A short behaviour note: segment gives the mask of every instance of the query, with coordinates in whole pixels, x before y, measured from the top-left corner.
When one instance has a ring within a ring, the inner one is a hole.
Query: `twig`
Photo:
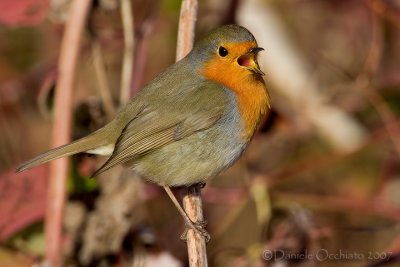
[[[183,0],[181,7],[179,25],[178,30],[178,34],[176,56],[177,61],[181,59],[187,55],[190,51],[192,49],[194,36],[195,25],[197,14],[198,3],[197,0]]]
[[[285,100],[286,105],[274,105],[274,107],[280,109],[284,114],[288,102],[291,109],[295,111],[294,119],[301,119],[301,124],[304,128],[304,121],[308,122],[315,128],[317,133],[327,140],[334,149],[340,151],[350,151],[357,149],[366,136],[367,132],[365,127],[352,116],[332,103],[328,103],[325,96],[319,88],[320,81],[315,77],[310,76],[310,65],[301,54],[299,49],[293,43],[290,39],[284,24],[273,5],[271,1],[254,0],[252,1],[241,1],[237,13],[237,22],[246,27],[257,37],[258,43],[269,51],[274,51],[273,53],[269,53],[267,57],[260,58],[260,62],[264,67],[264,71],[268,73],[269,83],[274,84],[274,88]],[[332,127],[332,125],[340,125],[340,127]],[[264,24],[264,28],[259,26]]]
[[[152,30],[155,22],[156,14],[156,10],[158,10],[159,4],[160,1],[156,1],[151,7],[151,8],[143,22],[142,22],[138,31],[137,32],[135,42],[135,47],[134,64],[132,76],[131,96],[135,95],[139,90],[143,77],[146,60],[146,53],[148,45],[148,37]]]
[[[115,109],[112,98],[111,94],[111,90],[108,83],[106,73],[105,66],[100,44],[98,40],[94,38],[92,41],[92,48],[93,62],[98,82],[98,89],[104,108],[105,113],[108,120],[114,117],[115,113]]]
[[[50,112],[48,108],[47,107],[47,100],[50,94],[51,89],[52,89],[56,82],[57,76],[57,72],[52,69],[47,72],[41,85],[39,89],[37,100],[36,100],[40,115],[41,115],[47,119],[50,119]]]
[[[205,237],[198,232],[188,228],[187,233],[187,243],[189,263],[189,267],[204,267],[208,266],[207,257]],[[201,189],[200,185],[196,184],[191,186],[186,189],[184,194],[183,201],[183,207],[190,219],[194,222],[199,222],[204,221],[202,206],[201,193]]]
[[[269,187],[273,187],[282,182],[288,179],[301,175],[305,173],[314,172],[323,168],[339,160],[343,160],[347,157],[351,156],[365,148],[369,146],[380,144],[390,138],[385,126],[375,130],[371,133],[369,135],[358,148],[359,149],[349,152],[337,152],[321,156],[322,155],[313,155],[288,165],[282,167],[282,168],[271,171],[264,175],[260,174],[262,178],[267,180]],[[388,126],[392,128],[396,127],[400,127],[400,120],[392,121]]]
[[[249,204],[249,201],[251,201],[250,197],[247,193],[247,195],[242,195],[240,200],[234,205],[232,205],[230,209],[226,211],[224,215],[222,220],[218,223],[213,232],[213,238],[217,239],[223,236],[232,225],[239,220],[239,217]],[[204,198],[204,199],[206,203],[206,198]]]
[[[348,212],[354,214],[365,214],[373,216],[380,216],[398,222],[400,221],[400,209],[397,207],[384,201],[374,200],[352,197],[329,195],[323,195],[303,193],[276,192],[273,195],[275,207],[283,207],[289,205],[293,202],[300,203],[301,205],[305,205],[316,210]]]
[[[183,0],[182,2],[179,22],[177,46],[176,59],[177,61],[181,59],[189,53],[193,45],[193,41],[196,17],[198,4],[197,0]],[[199,267],[208,266],[207,259],[206,246],[205,237],[199,233],[191,229],[189,229],[187,233],[187,241],[189,264],[190,267]],[[200,185],[194,185],[187,188],[183,198],[183,206],[190,219],[194,222],[199,222],[204,220],[203,216]]]
[[[121,83],[120,101],[120,105],[123,106],[127,104],[131,96],[130,96],[132,77],[134,50],[134,26],[132,8],[131,4],[131,0],[121,0],[121,13],[123,26],[124,38],[124,49],[122,70]]]
[[[399,125],[393,123],[396,119],[396,117],[386,103],[382,96],[376,92],[376,89],[371,87],[367,77],[363,75],[358,77],[356,81],[356,87],[363,91],[364,94],[375,109],[379,115],[383,123],[385,128],[389,135],[394,146],[395,151],[400,159],[400,141],[399,137],[400,129]]]
[[[144,72],[144,66],[146,62],[146,57],[147,45],[148,45],[146,41],[147,40],[147,36],[150,31],[150,27],[143,27],[144,29],[144,33],[139,35],[136,39],[136,43],[135,58],[134,66],[132,76],[131,95],[134,95],[139,91]]]
[[[380,94],[376,92],[376,90],[371,84],[371,77],[376,74],[382,56],[383,42],[382,26],[380,22],[380,18],[373,12],[371,12],[371,43],[367,59],[365,63],[363,72],[358,75],[355,82],[356,87],[363,93],[377,112],[381,119],[394,145],[395,150],[399,158],[400,156],[400,140],[398,136],[400,132],[400,127],[393,123],[396,119],[396,117]]]
[[[399,27],[400,23],[400,15],[397,9],[396,8],[396,4],[395,2],[391,3],[391,1],[385,1],[377,0],[379,1],[370,0],[366,0],[366,2],[371,8],[373,12],[381,16],[382,18],[387,20],[391,22],[395,27]]]
[[[72,91],[74,83],[79,48],[84,27],[89,10],[91,1],[89,0],[73,0],[69,13],[69,18],[67,22],[64,36],[62,41],[58,69],[59,76],[55,96],[55,109],[54,122],[52,134],[52,146],[54,147],[62,145],[70,141],[72,110]],[[64,209],[66,192],[66,182],[68,171],[68,160],[65,158],[53,161],[50,165],[50,175],[47,200],[47,209],[45,229],[45,242],[46,246],[45,253],[45,258],[46,264],[52,267],[61,266],[61,249],[62,221]]]

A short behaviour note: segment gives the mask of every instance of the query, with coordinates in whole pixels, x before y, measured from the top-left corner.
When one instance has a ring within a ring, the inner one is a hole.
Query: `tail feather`
[[[53,160],[63,157],[68,156],[82,152],[93,150],[100,147],[110,145],[114,143],[111,136],[106,132],[105,128],[103,128],[87,136],[77,140],[69,144],[64,145],[50,150],[31,159],[23,163],[17,167],[16,171],[20,172],[42,164],[47,162]]]

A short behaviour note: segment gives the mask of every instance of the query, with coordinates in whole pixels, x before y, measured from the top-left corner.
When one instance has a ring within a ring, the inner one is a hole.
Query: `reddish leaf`
[[[44,218],[45,209],[46,189],[47,184],[48,168],[45,166],[40,166],[18,174],[13,171],[0,174],[0,242],[5,240],[14,234],[23,229],[27,226]]]
[[[48,8],[49,4],[49,0],[0,0],[0,23],[12,26],[30,26],[38,24],[43,21],[46,15]]]

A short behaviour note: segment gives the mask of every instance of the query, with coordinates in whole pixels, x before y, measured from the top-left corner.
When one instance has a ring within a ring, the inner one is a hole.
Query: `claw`
[[[207,221],[199,221],[197,222],[186,223],[186,227],[183,233],[181,234],[180,239],[186,241],[187,241],[187,234],[189,229],[191,229],[195,231],[204,237],[207,244],[209,242],[211,238],[209,233],[205,230],[206,224],[207,226]]]

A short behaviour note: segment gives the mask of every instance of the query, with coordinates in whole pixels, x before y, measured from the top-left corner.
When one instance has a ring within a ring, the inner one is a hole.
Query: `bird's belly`
[[[206,181],[230,166],[238,159],[247,146],[249,140],[243,140],[243,123],[235,105],[233,105],[225,115],[221,118],[217,124],[212,127],[162,147],[143,156],[129,163],[130,167],[149,181],[162,185],[176,186],[183,185],[188,185]]]
[[[234,163],[239,157],[247,144],[223,137],[211,130],[211,131],[198,133],[189,137],[165,146],[150,153],[134,161],[132,165],[133,169],[150,181],[162,185],[176,186],[181,185],[188,185],[206,181]]]

